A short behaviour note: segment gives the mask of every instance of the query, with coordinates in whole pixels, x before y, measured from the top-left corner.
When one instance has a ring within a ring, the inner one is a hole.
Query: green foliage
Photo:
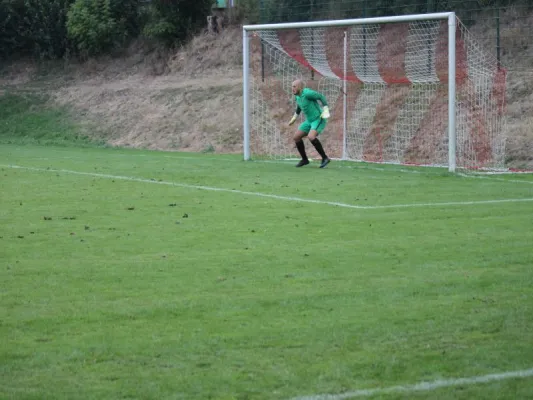
[[[0,54],[5,56],[15,53],[32,54],[40,58],[53,58],[60,57],[65,53],[68,43],[65,24],[67,12],[72,0],[51,0],[47,1],[35,0],[3,0],[0,4]]]
[[[507,7],[513,4],[523,3],[523,0],[401,0],[350,0],[341,2],[334,0],[258,0],[260,10],[259,14],[261,22],[293,22],[302,21],[385,16],[413,14],[446,11],[455,11],[464,22],[468,23],[477,12],[492,8]]]
[[[0,0],[0,56],[5,57],[13,54],[32,55],[42,58],[57,58],[62,57],[71,45],[67,28],[67,15],[72,5],[75,14],[83,7],[92,14],[90,6],[73,5],[74,0]],[[141,30],[139,15],[139,0],[110,0],[103,2],[99,0],[93,0],[84,3],[99,3],[99,9],[96,15],[75,15],[78,19],[74,25],[81,25],[89,21],[97,22],[99,26],[90,26],[87,32],[80,32],[77,26],[72,28],[76,31],[75,37],[83,37],[85,42],[92,43],[96,41],[95,33],[103,31],[109,31],[110,25],[115,25],[119,28],[117,36],[109,39],[115,41],[121,40],[125,37],[133,37],[138,35]],[[101,10],[107,7],[108,18],[106,23],[102,19],[102,14]],[[104,3],[108,3],[103,8]]]
[[[176,25],[172,23],[170,19],[161,12],[155,6],[151,6],[148,10],[147,15],[148,21],[143,30],[144,35],[148,37],[157,39],[166,43],[164,44],[170,45],[173,43],[176,37]]]
[[[206,26],[206,18],[215,0],[153,0],[148,3],[142,0],[0,0],[0,57],[4,59],[15,54],[35,56],[41,58],[58,58],[64,56],[70,47],[86,55],[101,53],[126,40],[142,33],[170,45],[183,41],[200,29]],[[474,21],[478,12],[495,8],[503,8],[518,4],[531,7],[531,2],[526,0],[329,0],[238,0],[236,8],[229,14],[233,22],[259,23],[264,22],[286,22],[365,17],[446,11],[455,10],[466,25]]]
[[[124,33],[119,24],[112,15],[110,4],[110,0],[76,0],[69,11],[67,23],[68,35],[74,42],[78,51],[83,55],[95,55],[110,49],[121,38],[120,36]]]
[[[6,1],[1,1],[0,4],[0,56],[5,57],[15,46],[15,28],[13,19],[14,15],[11,4]]]
[[[230,15],[230,23],[238,23],[255,24],[260,23],[260,5],[257,0],[239,0],[232,11]]]
[[[153,0],[150,5],[149,14],[149,20],[143,31],[146,36],[160,40],[166,44],[171,45],[177,42],[183,41],[200,28],[206,26],[206,17],[209,15],[212,4],[212,0],[197,0],[193,1],[187,0],[177,0],[173,1],[163,0]]]
[[[313,12],[314,4],[313,0],[262,0],[263,8],[261,15],[261,22],[268,22],[272,21],[281,22],[294,22],[305,21],[311,19]]]
[[[121,27],[122,30],[127,37],[136,37],[141,32],[142,28],[141,10],[142,8],[140,0],[110,0],[110,4],[111,14]]]

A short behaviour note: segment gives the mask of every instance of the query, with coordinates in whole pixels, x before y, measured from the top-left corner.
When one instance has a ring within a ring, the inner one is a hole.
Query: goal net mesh
[[[371,162],[444,166],[448,165],[448,21],[429,20],[397,23],[291,29],[272,29],[249,32],[252,36],[250,54],[250,151],[252,158],[298,158],[292,137],[298,125],[287,125],[296,107],[290,86],[294,79],[303,79],[307,87],[320,91],[327,97],[331,113],[328,125],[320,137],[329,157]],[[457,19],[456,38],[456,164],[458,168],[503,168],[505,159],[505,138],[503,133],[506,75],[492,55],[484,50],[461,22]],[[318,157],[312,146],[306,144],[310,157]]]

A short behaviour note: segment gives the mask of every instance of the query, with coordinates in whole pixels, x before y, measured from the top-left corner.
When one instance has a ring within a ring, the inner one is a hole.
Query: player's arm
[[[320,101],[323,107],[322,113],[321,114],[321,118],[328,119],[330,116],[329,108],[326,97],[323,94],[313,90],[310,89],[306,91],[306,97],[311,100],[318,101]]]
[[[328,103],[326,98],[323,94],[318,92],[311,89],[307,89],[305,93],[306,98],[316,101],[320,101],[323,107],[327,107]]]
[[[291,125],[295,122],[297,118],[300,114],[301,112],[301,108],[298,106],[293,116],[289,122],[289,125]]]

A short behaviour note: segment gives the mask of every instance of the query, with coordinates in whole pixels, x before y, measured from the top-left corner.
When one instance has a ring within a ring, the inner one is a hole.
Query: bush
[[[165,0],[152,0],[149,11],[149,20],[143,31],[146,36],[157,39],[163,42],[167,45],[171,45],[177,42],[181,42],[191,36],[200,28],[206,26],[206,17],[209,15],[213,0],[175,0],[171,1]]]
[[[142,5],[140,0],[110,0],[111,13],[113,17],[121,27],[122,30],[127,37],[136,37],[140,34],[142,29],[141,10]]]
[[[86,56],[96,55],[111,49],[118,42],[122,40],[125,33],[118,22],[113,18],[110,5],[110,0],[76,0],[69,11],[67,22],[68,37],[74,42],[77,49],[81,55]]]
[[[15,14],[11,4],[7,2],[2,1],[0,4],[0,56],[4,58],[11,53],[16,50],[18,44],[16,30],[17,22],[15,19]]]
[[[243,23],[248,24],[256,24],[261,22],[260,13],[260,5],[258,0],[239,0],[236,5],[234,9],[230,15],[230,23],[235,24],[239,24]]]
[[[50,0],[46,1],[38,0],[3,0],[0,4],[0,54],[6,56],[14,53],[25,54],[32,54],[40,58],[55,58],[63,56],[68,46],[65,21],[68,9],[73,0]]]

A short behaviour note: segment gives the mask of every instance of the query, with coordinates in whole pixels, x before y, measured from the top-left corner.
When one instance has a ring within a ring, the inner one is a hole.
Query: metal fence
[[[527,72],[533,72],[533,1],[529,0],[522,1],[504,0],[258,0],[258,22],[265,23],[292,22],[349,18],[358,18],[426,13],[445,11],[455,11],[463,23],[467,26],[483,45],[486,50],[494,55],[506,69]]]

